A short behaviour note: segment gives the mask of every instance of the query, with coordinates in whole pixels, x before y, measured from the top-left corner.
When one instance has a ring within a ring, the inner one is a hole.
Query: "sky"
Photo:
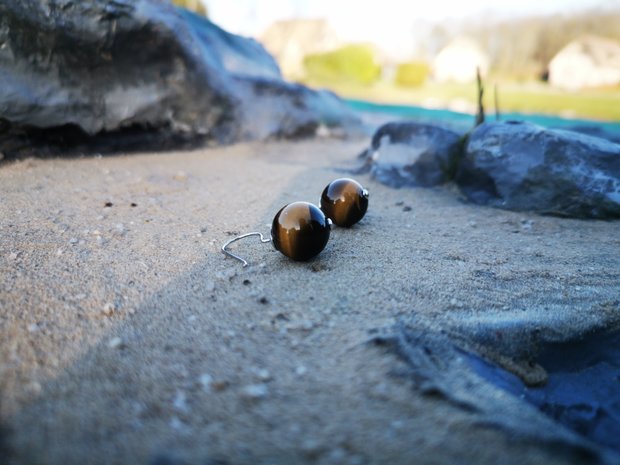
[[[496,17],[507,17],[519,15],[556,13],[602,6],[620,9],[620,0],[378,0],[202,0],[207,5],[210,17],[214,22],[230,32],[247,36],[259,37],[270,24],[277,20],[300,17],[311,18],[327,18],[338,34],[341,40],[348,42],[372,42],[386,50],[397,48],[403,41],[412,42],[411,37],[415,34],[414,25],[424,21],[435,23],[447,22],[475,16],[479,18],[492,15]]]

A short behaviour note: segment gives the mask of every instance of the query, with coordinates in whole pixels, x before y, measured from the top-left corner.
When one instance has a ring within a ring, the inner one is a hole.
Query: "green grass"
[[[500,112],[538,113],[542,114],[607,121],[620,121],[620,88],[591,89],[575,93],[558,90],[541,83],[501,83],[497,85]],[[329,88],[344,98],[349,98],[387,104],[434,106],[449,108],[454,106],[455,101],[466,102],[473,107],[477,93],[475,84],[442,84],[429,82],[419,88],[403,88],[384,81],[368,86],[351,83],[333,83],[308,80],[304,82],[310,86]],[[494,110],[493,83],[487,81],[485,89],[484,103],[486,114],[492,114]]]
[[[306,75],[318,80],[325,82],[350,82],[357,83],[361,85],[367,85],[377,81],[381,74],[381,67],[375,62],[373,49],[367,45],[361,44],[351,44],[329,52],[307,55],[304,59],[304,67]]]

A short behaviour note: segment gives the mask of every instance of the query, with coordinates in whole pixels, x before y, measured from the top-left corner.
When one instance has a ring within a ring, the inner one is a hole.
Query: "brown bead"
[[[340,178],[327,185],[322,194],[321,199],[321,209],[325,214],[329,218],[337,225],[343,227],[350,227],[360,221],[364,216],[368,207],[368,191],[362,187],[359,183],[354,180],[347,178]]]
[[[321,252],[328,242],[331,228],[331,222],[317,206],[307,202],[295,202],[285,206],[275,215],[272,225],[271,234],[274,248],[293,260],[302,261],[308,260]]]

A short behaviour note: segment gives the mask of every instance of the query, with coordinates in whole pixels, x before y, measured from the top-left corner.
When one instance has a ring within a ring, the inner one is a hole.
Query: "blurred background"
[[[481,70],[485,87],[485,106],[493,109],[496,97],[503,112],[536,113],[597,120],[620,121],[620,0],[494,0],[451,0],[415,1],[389,0],[366,2],[344,0],[172,0],[178,4],[201,13],[226,30],[259,40],[277,60],[285,77],[290,80],[333,90],[344,98],[388,104],[411,105],[472,113],[476,110],[476,68]]]

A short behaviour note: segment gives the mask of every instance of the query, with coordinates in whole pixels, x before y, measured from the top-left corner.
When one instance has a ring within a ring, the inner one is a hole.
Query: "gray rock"
[[[461,137],[458,133],[436,126],[411,122],[391,122],[380,127],[373,136],[371,146],[363,155],[366,159],[366,166],[377,180],[392,187],[413,186],[429,187],[449,181],[454,175],[462,146]]]
[[[477,417],[477,422],[498,427],[515,439],[535,440],[545,447],[570,457],[589,457],[587,463],[620,464],[620,444],[617,440],[620,429],[620,391],[615,389],[620,371],[620,301],[609,302],[609,312],[595,305],[589,313],[577,307],[560,303],[555,307],[531,305],[526,309],[519,308],[447,313],[441,324],[416,314],[405,318],[393,327],[381,329],[371,341],[394,351],[407,363],[408,370],[399,371],[397,376],[409,375],[415,389],[422,393],[442,398]]]
[[[513,210],[528,210],[540,213],[582,218],[620,218],[620,145],[598,138],[563,130],[548,130],[533,124],[522,122],[484,123],[471,133],[460,165],[456,180],[464,194],[473,202]]]
[[[203,140],[227,143],[244,139],[305,135],[323,124],[330,126],[355,123],[356,119],[348,108],[332,94],[285,83],[274,60],[257,41],[228,33],[206,19],[161,0],[82,0],[8,0],[0,3],[0,142],[0,150],[7,156],[13,155],[25,144],[40,140],[46,143],[92,146],[93,136],[97,135],[101,143],[142,146],[148,138],[154,146],[175,143],[174,136],[181,140]],[[114,137],[101,138],[112,132]]]
[[[582,124],[556,129],[561,129],[568,130],[599,138],[606,139],[617,144],[620,144],[620,133],[616,130],[611,129],[603,125],[597,124]]]

